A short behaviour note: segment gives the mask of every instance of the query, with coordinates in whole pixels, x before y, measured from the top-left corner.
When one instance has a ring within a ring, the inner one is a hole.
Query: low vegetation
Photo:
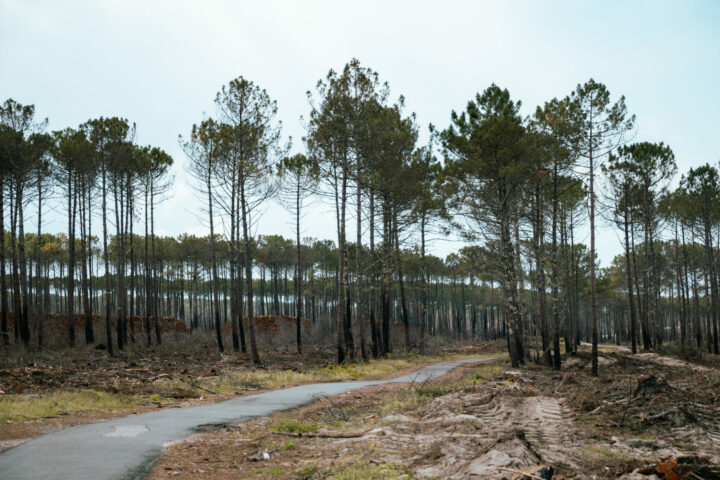
[[[141,406],[160,402],[159,396],[149,398],[91,390],[75,391],[76,392],[60,391],[29,395],[0,395],[0,430],[3,423],[23,421],[42,418],[51,418],[88,412],[100,413],[132,409]]]

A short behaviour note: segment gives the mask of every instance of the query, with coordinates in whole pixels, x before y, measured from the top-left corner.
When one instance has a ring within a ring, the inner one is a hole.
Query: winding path
[[[165,444],[185,438],[204,425],[245,421],[279,411],[300,407],[311,403],[319,396],[340,394],[372,386],[395,383],[420,382],[441,377],[464,364],[495,360],[499,357],[436,363],[423,367],[409,374],[386,380],[341,382],[311,384],[240,397],[221,402],[178,409],[168,409],[116,418],[107,421],[73,427],[42,436],[0,453],[0,478],[4,480],[28,479],[139,479],[152,467]]]

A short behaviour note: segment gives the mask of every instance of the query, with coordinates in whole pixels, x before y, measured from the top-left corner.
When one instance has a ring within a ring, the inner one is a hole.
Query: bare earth
[[[513,371],[504,363],[467,367],[442,383],[386,386],[325,399],[310,407],[204,433],[169,447],[148,478],[284,478],[288,479],[353,478],[447,478],[453,479],[512,478],[521,470],[541,475],[540,465],[554,468],[554,478],[603,478],[646,479],[663,478],[659,472],[669,468],[665,478],[720,478],[720,375],[717,368],[653,354],[629,355],[622,351],[601,355],[601,377],[588,376],[589,355],[583,353],[569,359],[560,373],[533,364]]]

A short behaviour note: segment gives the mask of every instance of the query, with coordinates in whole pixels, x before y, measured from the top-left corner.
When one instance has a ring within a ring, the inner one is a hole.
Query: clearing
[[[720,375],[714,364],[701,365],[655,354],[629,355],[620,349],[603,348],[600,377],[589,376],[590,355],[583,351],[566,361],[561,372],[530,364],[514,371],[503,361],[465,367],[440,381],[409,385],[388,385],[323,399],[309,407],[243,423],[216,427],[170,447],[150,473],[149,479],[182,478],[257,478],[305,479],[435,478],[465,479],[516,478],[521,470],[536,475],[523,478],[549,478],[551,466],[555,478],[694,479],[720,479]]]

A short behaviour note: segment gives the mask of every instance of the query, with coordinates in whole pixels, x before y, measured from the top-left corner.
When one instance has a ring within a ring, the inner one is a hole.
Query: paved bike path
[[[499,357],[436,363],[423,367],[409,374],[387,380],[357,381],[310,384],[234,398],[226,401],[177,409],[168,409],[116,418],[101,422],[72,427],[39,437],[0,453],[0,480],[36,479],[140,479],[150,469],[162,452],[163,445],[188,437],[200,426],[243,421],[310,404],[319,396],[340,394],[355,390],[378,385],[408,382],[421,382],[443,376],[463,364],[490,361]]]

